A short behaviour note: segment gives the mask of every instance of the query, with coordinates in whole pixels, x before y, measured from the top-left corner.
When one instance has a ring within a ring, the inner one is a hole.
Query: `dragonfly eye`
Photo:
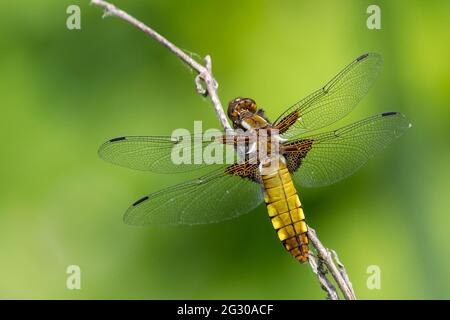
[[[228,115],[231,117],[235,117],[239,115],[241,113],[247,111],[253,113],[257,112],[257,107],[255,102],[253,99],[249,98],[236,98],[231,101],[230,102],[228,106]]]
[[[240,122],[244,119],[252,117],[257,111],[257,107],[255,101],[250,98],[243,98],[239,97],[234,99],[229,103],[228,108],[228,118],[232,121],[235,128],[242,127]]]
[[[241,109],[252,113],[255,113],[257,110],[256,102],[252,99],[250,98],[240,99],[239,105]]]

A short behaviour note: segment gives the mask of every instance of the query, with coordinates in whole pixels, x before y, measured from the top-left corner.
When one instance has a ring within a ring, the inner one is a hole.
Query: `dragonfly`
[[[385,112],[337,129],[326,131],[326,127],[348,115],[371,88],[382,68],[383,57],[375,53],[366,53],[355,59],[322,87],[288,108],[273,122],[269,121],[263,109],[259,108],[253,99],[237,97],[228,104],[228,116],[237,134],[231,135],[227,134],[211,139],[198,140],[196,136],[174,138],[173,136],[125,136],[112,139],[99,146],[99,157],[111,163],[132,169],[162,173],[176,173],[205,168],[211,169],[195,179],[151,193],[134,202],[124,214],[124,222],[131,225],[167,225],[216,223],[234,218],[251,211],[265,201],[270,220],[279,240],[287,251],[300,263],[308,261],[309,254],[308,241],[308,230],[302,205],[297,192],[297,187],[320,187],[333,184],[351,175],[373,157],[412,126],[406,116],[398,112]],[[237,154],[235,163],[209,163],[191,158],[189,163],[174,163],[171,154],[181,144],[192,156],[213,145],[220,145]],[[277,152],[265,157],[254,156],[255,149],[248,138],[248,133],[263,132],[269,132],[270,140],[262,143],[278,142]],[[244,141],[244,152],[239,152],[238,143]]]

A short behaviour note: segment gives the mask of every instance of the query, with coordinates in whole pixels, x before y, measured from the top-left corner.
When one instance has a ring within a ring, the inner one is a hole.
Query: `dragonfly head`
[[[261,115],[254,100],[250,98],[237,97],[231,101],[228,106],[228,116],[233,123],[234,128],[237,129],[239,128],[245,130],[254,129],[264,127],[267,125],[267,122]]]

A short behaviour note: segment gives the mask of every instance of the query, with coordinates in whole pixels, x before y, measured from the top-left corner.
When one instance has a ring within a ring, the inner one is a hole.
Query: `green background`
[[[26,1],[0,2],[0,88],[1,96],[0,137],[0,298],[167,298],[323,299],[324,295],[309,267],[295,262],[277,241],[263,205],[238,219],[216,225],[136,228],[123,224],[121,216],[130,203],[146,194],[188,179],[195,174],[160,175],[124,169],[101,161],[97,155],[97,147],[106,140],[120,135],[164,135],[176,128],[193,128],[193,120],[203,120],[205,129],[219,126],[213,110],[207,101],[194,92],[193,73],[164,48],[139,31],[117,18],[101,19],[102,11],[84,1]],[[353,113],[333,128],[384,111],[401,111],[410,118],[413,128],[350,178],[333,186],[317,189],[298,189],[309,224],[315,228],[324,244],[337,250],[352,280],[358,297],[368,299],[450,298],[449,214],[450,166],[450,89],[450,1],[170,1],[166,0],[136,1],[114,0],[116,4],[155,28],[178,45],[202,56],[212,54],[216,79],[220,82],[220,95],[224,103],[239,95],[254,98],[272,120],[288,106],[320,87],[350,61],[366,51],[381,53],[385,59],[384,70],[374,87]],[[367,6],[375,3],[381,5],[382,30],[370,30],[366,28]],[[73,264],[81,267],[81,290],[66,290],[66,267]],[[68,30],[66,9],[71,3],[81,6],[81,30]],[[369,290],[366,284],[370,264],[381,268],[381,290]]]

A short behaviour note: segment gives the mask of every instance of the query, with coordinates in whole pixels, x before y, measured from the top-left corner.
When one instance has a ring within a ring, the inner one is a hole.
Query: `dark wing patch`
[[[288,169],[291,173],[296,171],[300,167],[302,159],[304,159],[313,146],[314,140],[310,139],[305,139],[303,140],[299,140],[288,143],[282,146],[282,150],[281,151],[286,160]]]
[[[299,118],[299,110],[295,110],[293,111],[283,118],[275,125],[275,128],[279,130],[279,134],[282,134],[286,132]]]
[[[249,179],[255,182],[260,183],[261,179],[257,164],[252,164],[248,162],[246,162],[241,164],[239,163],[234,164],[230,166],[225,169],[225,173],[236,176],[240,176],[240,177]]]

